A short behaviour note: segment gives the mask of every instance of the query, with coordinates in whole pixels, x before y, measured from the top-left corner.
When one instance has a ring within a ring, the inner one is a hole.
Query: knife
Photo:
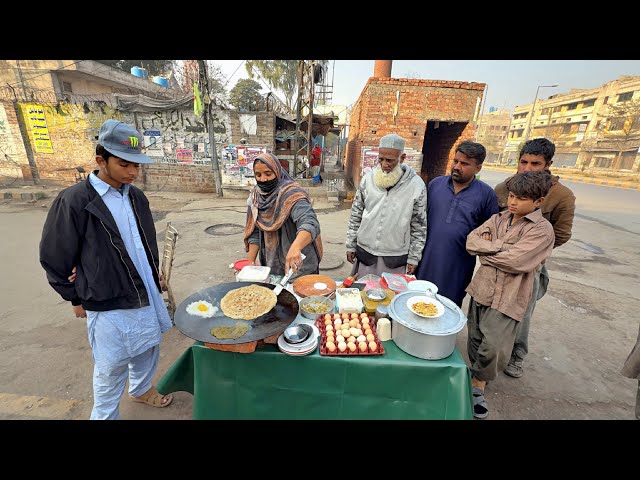
[[[290,268],[288,272],[281,280],[276,286],[274,289],[274,293],[278,296],[286,285],[289,279],[293,274],[293,270],[290,266]],[[307,257],[303,254],[301,254],[302,259],[303,261]]]

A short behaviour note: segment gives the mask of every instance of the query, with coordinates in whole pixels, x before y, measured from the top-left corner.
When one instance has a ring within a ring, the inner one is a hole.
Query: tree
[[[636,99],[609,104],[606,113],[602,115],[596,128],[596,138],[595,142],[600,149],[609,148],[617,153],[611,169],[616,170],[620,168],[622,158],[624,151],[637,151],[640,146],[640,99]]]
[[[295,95],[297,93],[298,71],[299,60],[247,60],[245,65],[248,75],[252,79],[258,76],[256,70],[263,79],[273,88],[280,91],[284,94],[286,106],[290,113],[294,113]]]
[[[132,67],[136,66],[146,68],[150,76],[160,76],[167,75],[171,72],[173,65],[173,60],[97,60],[95,61],[121,70],[130,73]]]
[[[216,100],[218,104],[226,104],[227,100],[227,92],[225,86],[226,81],[224,75],[220,66],[216,64],[210,63],[207,60],[207,71],[209,79],[209,86],[211,98]]]
[[[262,108],[264,101],[260,93],[261,87],[259,83],[251,79],[240,79],[230,92],[229,99],[230,103],[240,111],[256,111]]]

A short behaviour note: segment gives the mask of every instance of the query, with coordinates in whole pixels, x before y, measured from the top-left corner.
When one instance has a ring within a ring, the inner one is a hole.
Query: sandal
[[[477,387],[473,387],[473,400],[474,418],[485,419],[488,415],[488,406],[486,402],[484,394],[484,390]]]
[[[145,403],[154,407],[163,408],[169,406],[172,402],[173,398],[173,394],[164,395],[160,394],[155,387],[152,386],[147,392],[140,396],[134,397],[130,395],[130,398],[135,402]],[[168,397],[168,401],[162,402]]]

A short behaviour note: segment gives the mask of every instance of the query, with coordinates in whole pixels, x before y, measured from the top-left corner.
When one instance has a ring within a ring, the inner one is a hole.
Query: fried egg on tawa
[[[201,301],[191,302],[186,308],[187,313],[205,318],[209,318],[214,316],[218,312],[218,307],[213,306],[212,304],[206,301],[202,300]]]

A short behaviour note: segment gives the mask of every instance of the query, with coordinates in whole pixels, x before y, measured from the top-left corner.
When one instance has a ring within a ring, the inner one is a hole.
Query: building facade
[[[487,149],[486,163],[501,163],[510,127],[511,119],[511,113],[507,110],[495,110],[483,114],[479,120],[476,141],[482,144]]]
[[[595,89],[572,89],[569,93],[553,95],[536,103],[514,108],[503,157],[505,163],[514,163],[517,159],[519,149],[525,140],[538,137],[547,137],[557,146],[554,161],[554,167],[576,167],[585,170],[608,170],[636,172],[640,170],[640,159],[637,152],[640,147],[640,76],[622,76]]]

